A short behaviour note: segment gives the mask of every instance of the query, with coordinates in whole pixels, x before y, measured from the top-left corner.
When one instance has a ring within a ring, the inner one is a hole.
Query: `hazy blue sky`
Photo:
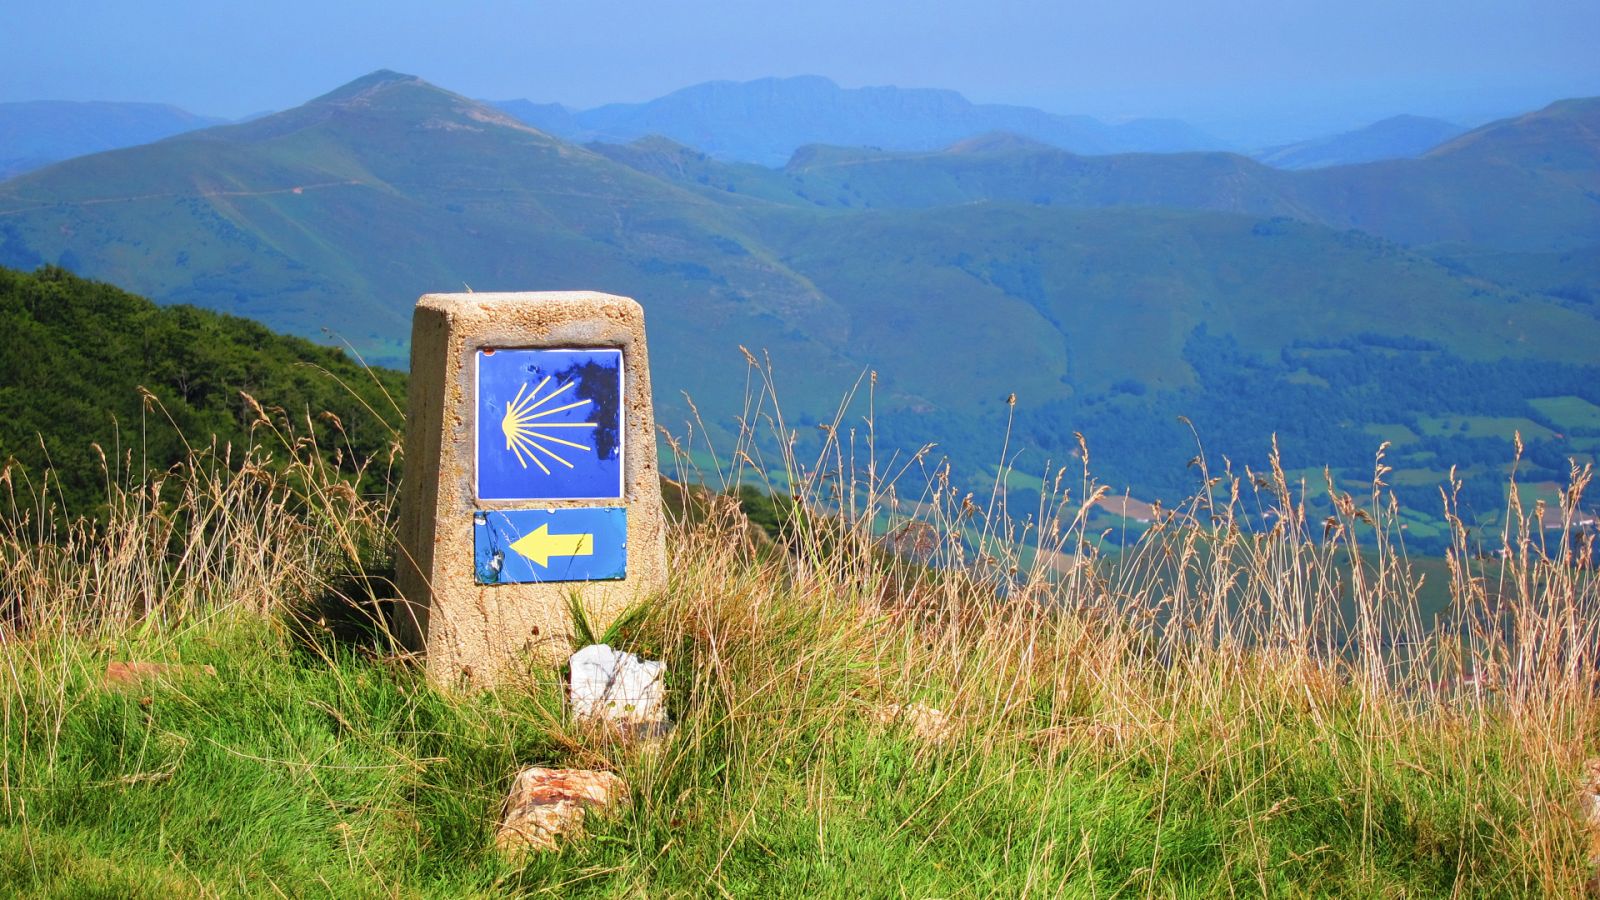
[[[556,100],[580,107],[649,98],[699,81],[799,74],[824,74],[847,86],[887,84],[954,88],[979,101],[1025,103],[1060,112],[1177,116],[1225,130],[1247,122],[1289,130],[1354,123],[1403,110],[1468,119],[1526,108],[1562,96],[1600,93],[1600,0],[1108,0],[1094,4],[1015,0],[730,2],[726,0],[579,0],[574,2],[281,0],[271,3],[182,0],[9,0],[0,29],[0,99],[165,100],[201,113],[232,116],[291,106],[376,68],[401,69],[472,97]]]

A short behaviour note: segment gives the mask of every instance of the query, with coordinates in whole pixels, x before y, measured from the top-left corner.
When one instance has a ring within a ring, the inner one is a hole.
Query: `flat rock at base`
[[[644,660],[631,653],[615,650],[602,643],[582,648],[570,657],[569,666],[571,676],[570,699],[573,715],[578,721],[604,722],[627,732],[647,737],[658,736],[667,730],[665,702],[664,662]]]
[[[626,783],[614,773],[601,771],[531,767],[519,773],[512,786],[505,808],[505,816],[495,836],[496,847],[502,852],[513,856],[532,850],[542,851],[558,849],[560,838],[581,835],[586,812],[591,809],[607,809],[622,801],[626,792]]]
[[[114,661],[108,663],[104,678],[105,685],[116,687],[133,685],[153,678],[174,677],[184,677],[197,675],[216,676],[216,669],[210,665],[191,665],[145,662],[124,662]]]

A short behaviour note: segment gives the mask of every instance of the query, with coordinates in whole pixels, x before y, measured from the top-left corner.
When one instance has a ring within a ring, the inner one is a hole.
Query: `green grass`
[[[915,559],[886,554],[881,535],[907,518],[835,486],[882,499],[892,484],[863,484],[834,443],[807,469],[790,453],[767,462],[795,496],[733,505],[676,485],[668,587],[616,633],[614,644],[665,663],[672,732],[658,747],[614,741],[568,720],[558,668],[533,668],[488,691],[462,695],[429,683],[420,665],[363,622],[393,546],[392,490],[358,494],[363,474],[332,469],[287,413],[267,411],[257,434],[281,444],[243,452],[234,468],[203,452],[165,473],[160,493],[130,474],[108,480],[105,518],[71,522],[15,481],[0,512],[0,597],[8,598],[0,664],[0,893],[28,896],[985,896],[1573,896],[1589,873],[1590,828],[1574,795],[1600,735],[1591,659],[1600,640],[1600,584],[1586,558],[1510,511],[1503,554],[1481,554],[1451,505],[1450,560],[1411,560],[1397,544],[1408,521],[1384,493],[1352,496],[1336,484],[1311,517],[1275,453],[1250,479],[1228,470],[1112,555],[1080,512],[1102,489],[1078,468],[1050,474],[1043,518],[1029,526],[993,513],[935,472],[917,512],[931,549]],[[627,781],[628,802],[553,853],[510,861],[493,850],[497,816],[516,771],[530,764],[610,769]],[[101,682],[108,660],[165,662],[216,669],[113,689]],[[888,712],[919,702],[941,710],[950,733],[930,739]],[[1076,559],[1063,571],[1024,551],[1026,542]],[[744,434],[720,458],[751,454],[755,439]],[[1593,473],[1579,470],[1569,490],[1579,498]]]
[[[1386,478],[1388,483],[1398,485],[1442,485],[1444,481],[1437,472],[1428,469],[1410,468],[1398,468]]]
[[[1595,454],[1600,452],[1600,436],[1590,438],[1577,438],[1572,440],[1571,444],[1574,449],[1588,452],[1579,452],[1572,455],[1580,462],[1592,462]]]
[[[1541,415],[1555,423],[1558,427],[1569,430],[1600,430],[1600,407],[1582,398],[1573,396],[1531,398],[1530,403]]]
[[[98,647],[71,639],[7,654],[31,657],[30,678],[10,685],[6,756],[12,787],[0,872],[13,889],[72,897],[155,879],[151,897],[178,885],[218,892],[296,893],[320,884],[379,889],[386,881],[451,894],[458,888],[485,887],[505,871],[486,850],[493,813],[517,764],[557,759],[537,709],[551,703],[550,691],[509,694],[489,702],[453,702],[428,688],[415,672],[332,646],[316,648],[290,638],[284,628],[263,620],[218,619],[184,633]],[[216,678],[197,675],[109,690],[100,681],[110,658],[177,660],[216,667]],[[36,836],[48,837],[53,863],[42,866],[29,843]]]
[[[599,827],[593,839],[519,870],[488,849],[498,805],[518,765],[584,762],[552,741],[556,684],[465,699],[440,696],[405,667],[350,652],[316,653],[267,622],[217,621],[174,640],[96,648],[70,643],[40,649],[34,680],[13,686],[12,702],[34,712],[6,732],[12,811],[0,849],[0,871],[14,890],[58,896],[203,892],[472,895],[519,887],[625,895],[636,888],[690,895],[712,885],[740,896],[806,896],[820,884],[864,894],[1017,896],[1029,889],[1080,893],[1157,889],[1199,895],[1296,889],[1312,881],[1332,891],[1404,888],[1424,895],[1448,892],[1463,853],[1521,819],[1523,798],[1442,785],[1414,770],[1464,748],[1411,742],[1386,749],[1373,784],[1361,786],[1346,757],[1360,757],[1361,710],[1351,695],[1322,710],[1324,727],[1290,708],[1263,722],[1244,693],[1220,700],[1209,723],[1168,708],[1120,739],[1084,733],[991,735],[982,722],[950,748],[931,749],[867,717],[870,680],[824,643],[806,672],[814,685],[798,697],[756,704],[744,722],[694,723],[723,733],[682,735],[652,760],[623,766],[636,783],[635,808]],[[109,691],[95,682],[112,655],[213,664],[219,674]],[[1210,748],[1215,729],[1251,721],[1245,756],[1219,759]],[[1375,851],[1364,860],[1347,846],[1366,828],[1374,829]],[[1351,731],[1352,741],[1321,743],[1328,728]],[[1467,792],[1483,807],[1460,820]],[[825,708],[827,732],[806,726]],[[1362,804],[1340,796],[1359,788],[1369,794]]]
[[[1524,417],[1502,417],[1458,415],[1419,416],[1419,428],[1424,435],[1441,436],[1456,434],[1472,437],[1485,437],[1509,440],[1514,434],[1519,433],[1525,441],[1551,439],[1554,435],[1550,429]]]
[[[1407,444],[1414,443],[1418,440],[1417,434],[1404,424],[1392,423],[1381,423],[1365,425],[1362,429],[1381,441],[1386,441],[1398,447],[1402,447]]]
[[[986,476],[989,478],[1001,479],[1005,487],[1009,489],[1027,489],[1037,491],[1045,490],[1045,484],[1043,479],[1037,475],[1014,468],[1006,468],[1003,473],[998,467],[993,467]]]
[[[7,685],[5,829],[0,832],[0,878],[11,891],[37,896],[239,894],[486,896],[517,890],[591,896],[731,894],[737,896],[1000,896],[1150,892],[1182,896],[1245,894],[1526,893],[1544,876],[1494,852],[1499,836],[1527,827],[1537,808],[1503,758],[1516,737],[1497,726],[1471,733],[1423,720],[1378,746],[1357,693],[1331,686],[1310,705],[1274,690],[1274,672],[1252,666],[1229,672],[1187,671],[1192,689],[1166,685],[1167,701],[1132,716],[1083,683],[1069,709],[1049,690],[971,707],[949,746],[927,745],[870,715],[879,698],[913,686],[882,683],[899,659],[855,656],[861,626],[840,629],[815,608],[779,613],[772,622],[721,622],[724,639],[751,625],[772,627],[724,645],[723,671],[711,674],[686,633],[657,625],[634,638],[672,660],[676,689],[706,688],[701,676],[738,680],[729,698],[678,697],[679,731],[656,753],[599,755],[633,783],[632,805],[559,853],[514,866],[491,851],[493,821],[519,765],[594,765],[596,748],[575,747],[561,725],[555,672],[534,685],[466,698],[438,694],[413,669],[256,619],[218,618],[182,633],[99,645],[66,639],[7,653],[28,675]],[[216,666],[217,677],[196,676],[116,690],[98,684],[107,658],[160,659]],[[915,689],[943,707],[962,704],[947,671],[931,670]],[[698,609],[743,618],[743,582]],[[1560,795],[1567,773],[1545,770],[1540,794]],[[1161,687],[1164,675],[1126,671],[1127,686]],[[1064,685],[1094,676],[1074,666]]]

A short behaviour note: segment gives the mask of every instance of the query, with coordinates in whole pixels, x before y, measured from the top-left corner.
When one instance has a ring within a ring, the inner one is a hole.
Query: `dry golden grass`
[[[821,451],[802,461],[762,366],[743,433],[723,473],[683,472],[685,480],[761,479],[796,505],[786,555],[765,554],[729,538],[747,530],[733,508],[683,531],[673,543],[677,582],[658,618],[667,640],[702,665],[689,695],[719,694],[728,715],[771,708],[771,696],[802,704],[852,660],[860,668],[787,718],[799,736],[825,731],[869,712],[927,700],[962,731],[964,750],[990,760],[1003,780],[1025,767],[1063,775],[1084,764],[1112,772],[1142,769],[1161,778],[1151,809],[1200,801],[1229,816],[1223,869],[1246,868],[1263,892],[1284,890],[1284,867],[1307,874],[1294,891],[1319,892],[1317,854],[1341,854],[1339,884],[1377,888],[1389,882],[1397,831],[1456,858],[1463,891],[1569,894],[1588,876],[1585,848],[1598,837],[1577,792],[1597,743],[1600,585],[1576,521],[1592,467],[1575,465],[1561,502],[1562,531],[1543,528],[1552,511],[1511,506],[1493,553],[1478,547],[1456,511],[1453,476],[1440,498],[1456,539],[1447,556],[1452,604],[1440,620],[1425,622],[1418,597],[1421,580],[1408,556],[1379,448],[1370,495],[1357,497],[1327,483],[1332,512],[1311,519],[1304,486],[1289,485],[1274,448],[1267,472],[1212,472],[1197,458],[1204,490],[1175,509],[1157,508],[1150,532],[1123,553],[1104,553],[1086,525],[1088,509],[1106,493],[1090,476],[1088,447],[1081,448],[1081,471],[1044,472],[1048,491],[1037,510],[1008,510],[1002,492],[982,502],[954,489],[948,468],[873,457],[871,412],[850,429],[843,413],[824,427]],[[1292,812],[1331,806],[1355,831],[1347,845],[1295,847],[1256,833]],[[1159,890],[1160,838],[1138,884],[1144,892]],[[1324,782],[1323,797],[1272,793],[1296,781]],[[1043,794],[1072,789],[1046,773]],[[1432,819],[1447,811],[1455,823],[1446,836]],[[729,662],[738,647],[753,655],[741,665]],[[902,553],[907,533],[921,552]]]

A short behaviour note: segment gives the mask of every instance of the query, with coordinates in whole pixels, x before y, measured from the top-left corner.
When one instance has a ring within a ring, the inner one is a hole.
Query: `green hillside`
[[[404,398],[403,375],[389,370],[364,370],[339,351],[274,333],[255,322],[184,306],[162,308],[108,285],[87,281],[51,267],[30,275],[0,268],[0,373],[0,462],[22,466],[13,472],[19,498],[27,496],[26,482],[41,490],[46,467],[53,469],[52,486],[72,514],[89,514],[106,499],[106,478],[97,444],[113,471],[158,472],[189,457],[186,440],[202,451],[215,435],[219,449],[232,446],[236,465],[258,416],[241,394],[248,393],[266,408],[281,407],[303,432],[306,416],[317,416],[324,433],[338,442],[323,448],[329,460],[354,473],[370,457],[386,461],[401,416],[389,398]],[[324,413],[334,413],[341,428],[332,430]],[[270,447],[266,434],[254,438]]]
[[[381,72],[285,113],[112,154],[76,160],[0,185],[0,263],[26,268],[54,262],[166,302],[190,303],[255,318],[277,329],[315,336],[329,328],[379,362],[403,365],[412,302],[426,291],[599,287],[653,300],[655,330],[685,344],[709,322],[753,345],[792,348],[814,370],[852,375],[822,333],[784,336],[794,323],[827,321],[831,312],[827,300],[761,252],[745,247],[735,211],[573,145],[561,143],[483,106],[405,76]],[[702,378],[682,386],[706,388]]]
[[[814,228],[787,215],[774,216],[768,239],[789,251],[783,260],[850,311],[852,345],[897,378],[945,392],[939,372],[948,371],[950,354],[1007,346],[1004,370],[1067,375],[1078,390],[1099,390],[1133,374],[1153,389],[1192,384],[1195,371],[1180,358],[1189,333],[1203,325],[1214,333],[1234,335],[1249,352],[1268,354],[1301,340],[1338,340],[1364,333],[1420,335],[1471,360],[1526,357],[1581,363],[1594,362],[1600,325],[1589,315],[1472,283],[1397,245],[1357,232],[1336,232],[1292,220],[1148,209],[1083,210],[984,203],[926,210],[876,212],[831,220],[827,228]],[[902,338],[909,329],[932,331],[911,345]],[[1048,391],[1042,384],[1013,383],[1013,389]],[[1036,358],[1035,342],[1049,349]]]
[[[1502,285],[1517,285],[1526,290],[1547,296],[1593,315],[1600,315],[1600,243],[1562,251],[1523,253],[1462,245],[1439,246],[1428,250],[1431,257],[1464,276]]]
[[[1330,226],[1355,227],[1411,244],[1457,242],[1523,252],[1565,251],[1600,242],[1600,97],[1560,101],[1540,110],[1473,130],[1415,160],[1397,160],[1305,173],[1300,195]]]
[[[403,365],[411,304],[425,291],[594,288],[639,297],[649,314],[659,420],[681,432],[691,394],[716,430],[743,407],[747,378],[739,346],[770,353],[785,413],[803,445],[864,370],[878,372],[873,413],[888,450],[937,441],[972,484],[991,480],[1017,394],[1010,453],[1027,472],[1072,453],[1084,433],[1104,475],[1148,499],[1189,490],[1193,438],[1178,416],[1194,421],[1208,447],[1259,464],[1277,433],[1294,465],[1360,483],[1385,438],[1421,505],[1437,509],[1435,485],[1453,463],[1482,476],[1475,507],[1490,515],[1515,431],[1522,431],[1537,478],[1562,476],[1569,458],[1592,459],[1600,438],[1561,412],[1600,400],[1600,327],[1587,248],[1600,240],[1592,101],[1574,101],[1471,132],[1422,159],[1294,173],[1223,153],[1078,157],[1009,136],[986,136],[934,154],[809,147],[782,170],[720,163],[661,138],[581,148],[412,77],[382,71],[280,115],[64,163],[0,185],[0,263],[25,268],[54,263],[153,297],[252,317],[280,330],[326,340],[329,330],[374,361]]]
[[[1076,447],[1075,431],[1088,437],[1099,476],[1171,499],[1195,487],[1184,465],[1198,450],[1182,416],[1193,422],[1207,451],[1262,470],[1274,434],[1291,466],[1304,467],[1317,490],[1324,463],[1349,484],[1370,478],[1374,452],[1385,439],[1393,442],[1388,461],[1410,481],[1400,491],[1422,514],[1438,510],[1437,487],[1452,464],[1468,477],[1470,508],[1488,520],[1498,513],[1514,431],[1530,444],[1523,472],[1560,482],[1570,458],[1591,459],[1600,448],[1600,430],[1539,398],[1579,396],[1600,402],[1600,321],[1584,310],[1497,289],[1395,245],[1358,232],[1334,232],[1300,222],[1161,210],[1080,210],[981,203],[967,207],[866,213],[782,239],[794,252],[785,260],[852,311],[852,341],[881,362],[880,398],[889,399],[879,430],[900,447],[937,439],[970,466],[992,462],[1011,413],[1003,399],[1015,390],[1014,465],[1035,475]],[[1428,416],[1478,416],[1479,428],[1428,429]],[[899,339],[921,320],[942,324],[912,343]],[[1443,536],[1420,520],[1414,530],[1425,541]]]

